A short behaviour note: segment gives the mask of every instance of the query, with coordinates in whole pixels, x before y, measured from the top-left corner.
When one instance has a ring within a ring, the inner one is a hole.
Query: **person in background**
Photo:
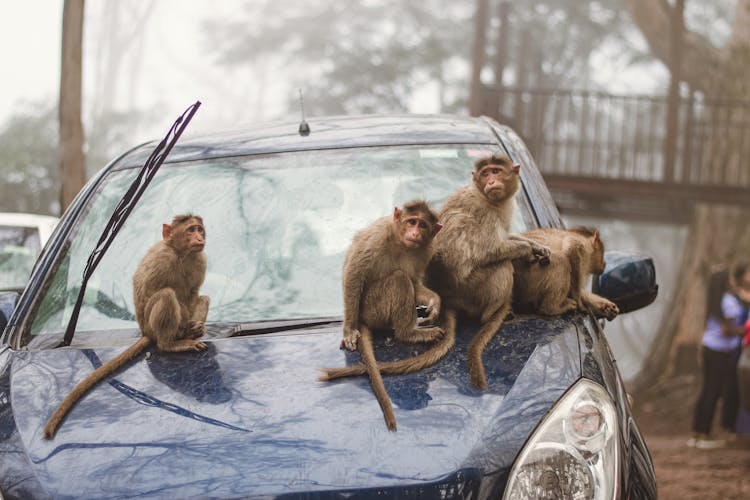
[[[743,438],[746,442],[750,443],[750,340],[750,319],[747,319],[744,329],[745,333],[742,343],[741,360],[738,364],[737,371],[740,393],[739,401],[740,401],[736,424],[736,433]],[[750,287],[744,287],[740,286],[738,296],[750,309]],[[750,268],[746,273],[746,279],[750,278]],[[745,400],[743,406],[743,393]]]
[[[745,323],[748,315],[748,307],[738,296],[739,288],[750,290],[750,267],[744,261],[732,267],[731,272],[725,268],[713,272],[710,278],[707,299],[707,317],[702,343],[703,384],[695,406],[693,425],[693,435],[687,445],[705,449],[720,447],[725,444],[724,440],[713,438],[711,431],[713,418],[718,401],[722,398],[721,427],[734,437],[736,420],[738,413],[738,390],[736,370]]]

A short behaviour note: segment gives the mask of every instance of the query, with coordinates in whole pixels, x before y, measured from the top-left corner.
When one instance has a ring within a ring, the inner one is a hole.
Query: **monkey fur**
[[[206,345],[197,339],[205,333],[205,323],[210,299],[206,296],[199,296],[198,291],[204,280],[206,268],[206,257],[203,251],[205,243],[205,231],[202,219],[197,215],[188,214],[175,216],[171,224],[164,224],[162,228],[163,239],[150,249],[140,263],[133,277],[134,301],[136,312],[136,319],[142,334],[139,340],[116,357],[103,364],[82,380],[60,404],[45,426],[44,437],[49,440],[54,436],[62,420],[79,399],[94,386],[117,371],[153,343],[160,351],[171,352],[200,351],[206,349]]]
[[[439,219],[443,227],[434,240],[435,252],[427,271],[427,283],[439,294],[443,304],[441,323],[445,333],[434,346],[423,353],[405,360],[377,363],[382,374],[396,374],[411,373],[435,364],[447,354],[455,343],[456,319],[458,311],[481,320],[482,326],[469,345],[468,362],[471,381],[478,388],[487,388],[486,379],[481,359],[483,350],[498,330],[511,308],[513,281],[512,260],[519,258],[533,262],[549,260],[549,248],[521,236],[508,234],[515,206],[513,198],[520,186],[518,174],[520,166],[511,162],[506,156],[493,155],[478,159],[472,173],[473,183],[456,191],[447,201],[440,213]],[[366,370],[363,365],[326,370],[326,379],[365,374]]]
[[[535,313],[545,315],[556,315],[575,310],[584,311],[589,306],[597,317],[604,317],[612,321],[619,313],[619,309],[614,303],[586,289],[591,274],[602,274],[605,266],[604,259],[604,245],[599,236],[598,231],[592,228],[577,227],[569,230],[554,228],[543,228],[525,232],[522,236],[550,247],[550,264],[546,267],[520,260],[513,262],[515,274],[514,285],[514,310],[520,312]]]
[[[403,210],[395,207],[393,217],[383,217],[355,235],[346,256],[343,268],[344,323],[341,347],[349,350],[360,349],[363,365],[348,367],[324,369],[320,380],[331,380],[345,376],[368,374],[376,397],[382,409],[388,430],[396,431],[397,426],[390,400],[382,383],[381,364],[376,363],[372,347],[371,330],[393,329],[395,340],[412,343],[434,341],[443,335],[443,330],[437,326],[417,328],[417,323],[432,324],[440,314],[440,297],[422,283],[426,268],[433,254],[433,238],[440,229],[435,212],[423,201],[415,200],[404,205]],[[417,318],[416,305],[427,305],[427,318]]]
[[[511,310],[513,283],[512,259],[522,259],[531,261],[546,260],[549,256],[549,248],[524,238],[508,235],[515,208],[514,197],[520,186],[519,166],[503,155],[493,155],[478,159],[472,172],[473,183],[458,190],[446,202],[440,214],[440,220],[444,228],[435,240],[436,254],[428,269],[428,282],[441,296],[447,322],[444,340],[455,338],[455,315],[460,311],[470,317],[480,319],[481,327],[469,344],[467,358],[470,379],[473,385],[482,389],[488,387],[481,357],[486,346],[496,333]]]

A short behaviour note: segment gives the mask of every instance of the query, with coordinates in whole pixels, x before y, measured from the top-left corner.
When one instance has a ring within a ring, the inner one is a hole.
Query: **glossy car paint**
[[[341,323],[274,334],[209,340],[210,349],[197,355],[149,353],[85,396],[69,415],[53,441],[42,440],[41,431],[47,417],[65,394],[98,364],[115,356],[124,348],[13,350],[13,337],[73,221],[99,178],[92,180],[68,212],[10,320],[0,352],[0,491],[8,498],[207,498],[247,497],[340,498],[344,494],[360,498],[500,498],[515,457],[546,412],[575,381],[584,376],[603,385],[617,405],[621,435],[620,491],[623,498],[655,498],[655,483],[650,458],[629,409],[622,384],[598,322],[580,314],[551,318],[525,317],[507,322],[483,355],[490,388],[480,392],[470,386],[466,371],[466,346],[478,324],[462,320],[456,348],[436,366],[414,375],[384,377],[399,423],[398,433],[388,433],[366,377],[327,383],[317,381],[317,368],[357,362],[357,355],[338,351]],[[384,119],[311,120],[310,143],[292,131],[279,137],[265,128],[263,138],[240,134],[185,141],[177,146],[170,161],[180,158],[265,153],[296,147],[318,148],[390,143],[490,143],[502,141],[514,159],[528,153],[513,132],[486,120],[399,117],[394,130]],[[530,158],[521,158],[526,191],[542,225],[559,225],[559,217]],[[380,359],[397,359],[411,354],[414,346],[386,345],[381,338],[376,347]],[[143,146],[107,168],[135,167],[152,146]]]

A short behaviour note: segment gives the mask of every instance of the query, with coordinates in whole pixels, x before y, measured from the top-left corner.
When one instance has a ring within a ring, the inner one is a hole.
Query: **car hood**
[[[35,475],[53,496],[110,498],[137,494],[141,497],[227,497],[414,486],[462,476],[462,470],[481,478],[504,476],[535,425],[568,387],[581,376],[580,352],[574,323],[557,317],[508,322],[485,350],[484,359],[489,386],[486,391],[475,390],[469,384],[465,361],[467,344],[478,324],[462,324],[455,349],[438,364],[417,374],[384,377],[398,420],[398,432],[388,432],[366,377],[321,383],[317,369],[357,362],[357,354],[339,351],[340,327],[209,341],[209,350],[196,354],[165,354],[151,352],[87,394],[69,414],[53,440],[42,439],[42,427],[62,397],[99,362],[113,358],[122,348],[84,350],[71,348],[13,353],[10,393],[16,425]],[[375,355],[381,360],[404,357],[416,349],[412,346],[387,345],[379,339]]]

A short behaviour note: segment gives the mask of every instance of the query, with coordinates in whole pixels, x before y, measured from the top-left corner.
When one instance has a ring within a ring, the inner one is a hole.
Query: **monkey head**
[[[591,245],[589,263],[587,271],[592,274],[599,275],[604,272],[606,264],[604,258],[604,253],[605,251],[604,244],[600,238],[598,230],[592,227],[578,226],[570,230],[586,238]]]
[[[592,238],[593,251],[591,261],[591,273],[598,275],[603,274],[606,266],[604,258],[604,245],[599,237],[599,233],[595,230],[593,233]]]
[[[520,165],[513,163],[507,156],[496,154],[482,158],[476,161],[472,176],[473,181],[478,190],[491,202],[499,202],[515,194],[519,186],[518,174],[520,169]]]
[[[179,215],[174,217],[171,224],[163,224],[162,229],[163,240],[167,242],[178,254],[195,253],[201,252],[204,248],[205,244],[205,230],[202,218],[199,216],[189,214],[185,215]]]
[[[393,219],[394,224],[398,229],[397,233],[402,244],[409,249],[415,249],[420,248],[431,242],[433,238],[443,226],[438,223],[438,218],[435,212],[423,201],[412,201],[404,205],[403,210],[396,207],[394,208]]]

